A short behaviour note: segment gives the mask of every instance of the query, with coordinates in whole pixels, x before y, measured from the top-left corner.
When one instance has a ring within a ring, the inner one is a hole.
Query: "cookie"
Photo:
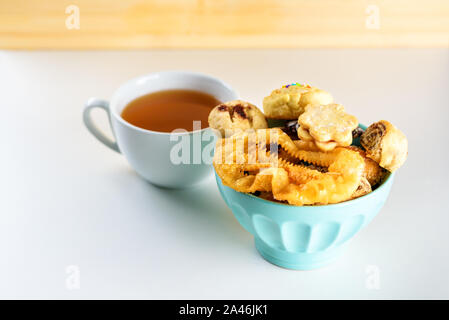
[[[218,130],[222,138],[231,135],[237,131],[244,131],[250,129],[264,129],[268,127],[266,119],[263,113],[253,104],[240,100],[233,100],[216,106],[210,113],[208,118],[209,126],[214,129]]]
[[[339,104],[329,104],[327,105],[310,105],[306,107],[305,111],[298,119],[299,128],[297,130],[299,138],[306,141],[314,141],[318,148],[323,151],[329,151],[338,146],[347,146],[351,145],[353,136],[352,133],[354,129],[358,127],[358,121],[356,117],[346,113],[344,107]]]
[[[264,112],[267,118],[276,119],[285,119],[289,120],[296,119],[303,113],[307,105],[325,105],[333,102],[333,98],[330,93],[308,85],[302,85],[297,83],[295,84],[287,85],[275,90],[268,96],[263,99],[263,106]]]
[[[397,128],[389,122],[385,120],[381,120],[381,121],[374,123],[367,128],[360,138],[361,145],[365,148],[367,156],[377,162],[382,167],[391,172],[393,172],[399,168],[406,160],[408,153],[408,142],[406,136]]]

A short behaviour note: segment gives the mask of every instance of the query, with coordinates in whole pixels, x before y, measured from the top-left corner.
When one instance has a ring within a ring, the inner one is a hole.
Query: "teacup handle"
[[[91,111],[95,108],[100,108],[106,111],[111,129],[112,131],[112,126],[109,105],[107,101],[95,98],[90,98],[87,102],[84,109],[83,114],[83,120],[85,125],[90,132],[101,142],[113,150],[120,153],[119,147],[115,141],[113,141],[103,134],[93,122],[91,115]]]

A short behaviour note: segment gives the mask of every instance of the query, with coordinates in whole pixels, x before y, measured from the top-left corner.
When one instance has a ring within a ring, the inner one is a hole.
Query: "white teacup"
[[[122,85],[114,94],[110,102],[94,98],[88,99],[83,114],[83,119],[87,128],[97,139],[110,148],[124,155],[138,174],[148,181],[156,185],[169,188],[181,188],[190,186],[198,183],[209,175],[213,170],[209,159],[204,159],[203,152],[209,153],[213,148],[215,137],[210,128],[188,132],[168,133],[148,130],[137,127],[125,121],[121,116],[122,111],[127,104],[133,100],[148,93],[164,90],[175,89],[189,89],[207,93],[224,102],[237,99],[238,93],[224,82],[214,77],[198,73],[179,71],[167,71],[150,74],[133,79]],[[103,108],[108,114],[111,127],[116,141],[113,141],[104,135],[94,124],[91,117],[91,110],[95,108]],[[190,151],[190,160],[180,162],[176,152],[181,143],[187,143]]]

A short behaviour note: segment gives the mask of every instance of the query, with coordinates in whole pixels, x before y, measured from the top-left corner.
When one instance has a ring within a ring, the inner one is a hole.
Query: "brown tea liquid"
[[[155,92],[140,97],[130,102],[124,109],[121,115],[123,119],[131,124],[144,129],[163,132],[169,132],[179,128],[185,129],[189,131],[193,131],[193,121],[201,121],[201,128],[208,128],[208,116],[210,111],[221,102],[211,95],[199,91],[174,89]]]

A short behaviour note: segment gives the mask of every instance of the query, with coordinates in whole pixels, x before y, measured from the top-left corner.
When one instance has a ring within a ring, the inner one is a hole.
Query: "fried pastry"
[[[311,105],[307,106],[305,111],[298,119],[299,127],[297,131],[299,139],[306,141],[313,141],[321,151],[330,151],[339,146],[349,146],[352,142],[352,132],[358,125],[358,121],[356,117],[346,113],[344,107],[339,104],[330,104],[326,105]]]
[[[303,85],[296,83],[295,84],[287,85],[275,90],[268,96],[263,99],[263,106],[264,112],[267,118],[276,119],[282,119],[291,120],[296,119],[304,112],[306,105],[325,105],[333,102],[333,98],[330,93],[308,85]]]
[[[367,156],[365,151],[359,147],[355,146],[349,146],[348,149],[358,152],[361,155],[365,162],[365,167],[363,176],[365,177],[372,187],[373,187],[377,186],[378,182],[379,184],[385,176],[386,172],[386,170],[379,166],[377,162],[368,157]]]
[[[208,119],[209,125],[210,127],[219,131],[222,137],[231,135],[237,131],[242,131],[250,129],[263,129],[268,127],[266,119],[263,113],[253,104],[240,100],[233,100],[216,106],[210,113]]]
[[[280,129],[257,129],[254,135],[244,134],[235,135],[229,138],[218,140],[213,162],[215,170],[222,180],[223,184],[240,192],[253,193],[257,191],[264,192],[272,192],[274,199],[294,205],[325,204],[336,203],[350,199],[359,186],[363,175],[364,161],[359,153],[345,148],[337,148],[330,152],[309,151],[299,149],[295,143]],[[304,161],[315,166],[328,168],[324,173],[299,164],[294,164],[282,158],[278,158],[278,154],[272,155],[268,150],[265,155],[259,152],[255,162],[250,162],[250,146],[257,144],[258,148],[269,150],[266,146],[268,141],[272,141],[274,135],[280,147],[298,161]],[[255,139],[255,143],[251,143],[250,139]]]
[[[362,135],[360,141],[362,146],[365,148],[367,156],[375,161],[382,167],[391,172],[393,172],[399,168],[406,160],[408,152],[408,142],[406,136],[397,128],[389,122],[384,120],[382,120],[369,126]]]

